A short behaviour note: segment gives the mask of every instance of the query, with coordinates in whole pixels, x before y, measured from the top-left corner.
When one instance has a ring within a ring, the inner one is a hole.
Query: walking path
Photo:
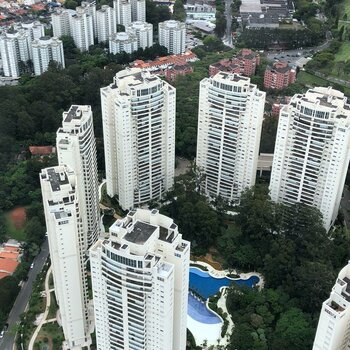
[[[49,322],[53,322],[54,319],[46,320],[47,317],[49,312],[51,301],[51,295],[49,286],[49,282],[50,276],[52,272],[52,267],[50,266],[46,275],[45,282],[46,303],[46,308],[43,316],[39,324],[33,334],[28,347],[28,350],[33,350],[33,347],[36,339],[41,329],[42,325]]]

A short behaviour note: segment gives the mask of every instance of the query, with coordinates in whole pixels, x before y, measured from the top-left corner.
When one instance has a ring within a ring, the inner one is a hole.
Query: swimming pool
[[[194,267],[190,267],[189,288],[197,293],[205,299],[210,298],[208,297],[215,295],[219,291],[221,287],[225,286],[229,286],[233,283],[240,285],[244,285],[250,287],[252,287],[260,281],[259,276],[253,276],[246,280],[242,279],[231,279],[226,277],[222,278],[215,278],[209,275],[209,273]]]
[[[199,322],[207,324],[217,324],[222,322],[220,318],[213,312],[208,309],[204,303],[198,300],[190,293],[188,295],[188,315],[193,319]]]

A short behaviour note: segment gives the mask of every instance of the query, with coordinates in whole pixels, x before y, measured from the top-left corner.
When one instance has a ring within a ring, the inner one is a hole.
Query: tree
[[[66,0],[64,4],[67,9],[70,9],[75,10],[78,5],[77,1],[71,0]]]
[[[272,345],[271,350],[278,350],[282,348],[288,350],[293,350],[297,349],[303,350],[307,350],[312,348],[312,344],[314,333],[311,323],[310,317],[303,313],[300,309],[296,308],[291,308],[282,314],[277,323],[276,328],[273,335]]]
[[[183,0],[175,0],[174,6],[173,9],[173,19],[176,20],[184,22],[186,19],[186,12],[184,7]]]
[[[222,41],[217,37],[213,35],[207,35],[203,41],[203,44],[206,50],[211,52],[215,51],[219,51],[223,49],[224,46],[223,45]]]

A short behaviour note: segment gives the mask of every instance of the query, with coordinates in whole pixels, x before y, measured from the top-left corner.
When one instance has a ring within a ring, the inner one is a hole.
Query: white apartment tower
[[[144,0],[130,0],[131,4],[131,21],[133,22],[138,21],[145,22],[146,20],[146,1]]]
[[[74,42],[78,49],[82,51],[88,51],[90,46],[94,44],[93,18],[88,12],[86,8],[78,7],[75,15],[70,16],[70,29]]]
[[[96,1],[82,1],[81,4],[80,8],[85,10],[87,14],[91,16],[93,24],[93,27],[94,37],[97,37],[97,24],[96,5]],[[78,8],[75,9],[78,10]]]
[[[44,25],[42,24],[38,21],[25,21],[20,24],[20,28],[27,30],[30,34],[31,40],[36,40],[44,36],[45,34],[44,29]]]
[[[270,192],[272,200],[288,204],[292,204],[300,202],[318,208],[322,214],[325,228],[329,229],[337,216],[346,175],[349,162],[350,150],[350,107],[344,94],[331,88],[316,87],[303,94],[294,95],[290,103],[282,108],[280,114],[270,184]]]
[[[321,311],[316,334],[313,346],[313,350],[348,350],[350,347],[350,260],[348,264],[341,270],[329,298],[323,303]]]
[[[119,202],[123,209],[129,209],[139,204],[158,198],[173,185],[174,173],[175,151],[175,101],[176,89],[158,77],[135,68],[121,71],[116,74],[113,84],[101,89],[101,101],[102,109],[106,168],[107,190],[108,195],[112,197],[117,195]]]
[[[121,25],[125,26],[125,27],[131,24],[131,2],[128,0],[114,0],[113,4],[115,20],[116,25],[120,24]]]
[[[99,43],[104,42],[108,42],[109,40],[109,36],[116,33],[116,24],[114,20],[114,9],[107,5],[103,5],[100,10],[98,10],[96,14],[97,20],[97,35],[98,41]]]
[[[31,38],[29,32],[22,29],[18,31],[16,30],[11,30],[4,32],[0,35],[0,50],[4,73],[4,76],[9,77],[17,78],[21,75],[20,66],[20,61],[25,63],[32,58]]]
[[[213,77],[203,79],[200,84],[196,164],[204,176],[203,191],[211,197],[219,196],[231,203],[237,203],[243,190],[255,184],[258,157],[265,99],[265,92],[260,91],[255,85],[250,83],[250,79],[239,75],[220,72]]]
[[[138,209],[128,213],[127,217],[116,221],[110,228],[110,238],[98,241],[90,250],[91,269],[96,325],[97,350],[186,350],[186,332],[189,274],[190,243],[182,239],[182,235],[178,232],[178,228],[171,218],[162,215],[155,209],[151,211]]]
[[[44,72],[47,71],[50,61],[56,62],[63,68],[65,67],[63,46],[62,41],[56,38],[45,37],[40,38],[39,40],[34,40],[32,43],[33,59],[34,71],[35,75],[40,75]]]
[[[113,54],[116,54],[120,53],[124,51],[129,54],[135,51],[137,51],[138,47],[138,40],[137,36],[133,33],[121,32],[117,32],[119,33],[112,34],[109,38],[109,52]]]
[[[100,215],[98,191],[98,179],[97,162],[96,147],[93,126],[93,119],[91,107],[86,105],[72,105],[68,111],[63,113],[63,120],[62,125],[57,132],[56,144],[59,164],[67,166],[74,170],[76,177],[77,184],[76,189],[79,193],[80,202],[85,203],[80,208],[83,219],[84,236],[81,241],[84,247],[85,251],[98,240],[99,234]]]
[[[88,290],[86,270],[84,260],[84,250],[81,244],[81,238],[84,234],[83,229],[81,207],[85,205],[80,199],[77,190],[77,180],[73,171],[63,165],[41,170],[40,178],[46,224],[55,289],[56,298],[60,309],[60,316],[65,339],[65,348],[77,350],[91,343],[88,319]]]
[[[169,53],[176,54],[181,54],[185,52],[186,32],[186,27],[185,23],[178,21],[173,20],[170,20],[159,23],[159,44],[166,47]]]
[[[153,25],[147,22],[135,21],[126,28],[127,33],[132,33],[136,35],[138,43],[138,48],[142,48],[144,49],[153,45]]]
[[[69,11],[64,9],[60,9],[55,12],[51,15],[53,32],[54,37],[60,38],[60,37],[65,35],[69,36],[71,35],[70,22],[70,17],[71,15]]]

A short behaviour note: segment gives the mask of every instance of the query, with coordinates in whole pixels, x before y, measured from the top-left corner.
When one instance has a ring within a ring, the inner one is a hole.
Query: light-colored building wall
[[[41,37],[39,40],[35,40],[32,42],[33,60],[34,71],[35,75],[40,75],[47,70],[50,62],[54,61],[57,63],[63,68],[65,67],[63,47],[62,41],[56,38],[45,37]]]
[[[103,120],[107,189],[108,195],[112,197],[117,195],[119,202],[123,209],[129,209],[139,204],[158,198],[173,185],[175,154],[175,101],[176,91],[172,86],[147,72],[143,72],[139,69],[134,68],[121,71],[115,75],[114,83],[107,87],[101,89],[101,100]]]
[[[81,207],[82,221],[84,229],[84,234],[82,241],[85,251],[98,239],[100,231],[100,215],[98,191],[98,177],[97,162],[96,145],[93,127],[93,117],[91,107],[86,105],[72,105],[68,111],[63,113],[62,127],[59,128],[57,132],[56,144],[58,160],[60,165],[66,165],[73,169],[75,173],[77,181],[77,191],[79,191],[79,197],[85,205]]]
[[[146,20],[146,1],[144,0],[130,0],[131,4],[131,21],[133,22],[138,21],[145,22]]]
[[[138,209],[129,213],[126,218],[118,220],[110,227],[110,238],[98,241],[90,250],[91,270],[96,322],[97,350],[121,349],[168,350],[186,350],[186,332],[189,274],[190,243],[182,239],[177,226],[170,218],[160,214],[157,210],[146,210]]]
[[[131,33],[135,35],[136,35],[138,43],[138,48],[142,48],[144,49],[153,45],[153,25],[149,23],[145,22],[136,21],[129,25],[126,29],[127,33]]]
[[[348,350],[350,346],[350,263],[341,270],[336,281],[329,298],[323,303],[313,346],[313,350]]]
[[[58,9],[57,11],[53,13],[51,17],[52,23],[53,33],[54,37],[60,38],[60,37],[65,35],[69,36],[71,35],[70,22],[70,17],[71,15],[69,11],[64,9]]]
[[[115,22],[118,26],[118,24],[125,26],[125,27],[131,24],[131,2],[128,0],[114,0],[113,5],[114,10]]]
[[[272,200],[288,204],[292,204],[300,202],[318,208],[322,214],[324,225],[327,230],[330,228],[337,216],[350,157],[350,107],[344,94],[334,89],[318,87],[310,90],[306,93],[294,95],[289,104],[282,107],[280,114],[275,147],[273,165],[270,184],[270,192]]]
[[[56,298],[59,306],[61,322],[65,339],[66,348],[78,350],[91,343],[89,332],[88,315],[88,290],[86,269],[84,261],[84,252],[80,242],[83,231],[81,223],[81,206],[84,205],[79,198],[76,188],[76,177],[73,171],[63,165],[41,170],[40,178],[46,224],[55,289]]]
[[[88,51],[90,46],[94,44],[93,17],[89,14],[87,9],[85,8],[78,7],[76,13],[70,17],[70,27],[71,35],[77,48],[82,51]]]
[[[243,190],[254,185],[256,176],[261,130],[263,118],[265,98],[265,92],[260,91],[255,85],[250,83],[249,78],[234,74],[220,72],[213,77],[203,79],[200,84],[197,149],[196,164],[204,176],[202,189],[210,198],[219,196],[232,203],[237,203]]]
[[[130,33],[124,32],[119,32],[114,34],[109,37],[109,52],[113,54],[117,54],[123,52],[123,51],[130,54],[138,49],[138,42],[137,37],[135,34],[128,32]]]
[[[96,14],[97,20],[97,35],[98,41],[99,43],[104,42],[108,42],[109,38],[109,36],[116,33],[117,32],[115,20],[114,22],[114,9],[107,5],[103,5],[100,10],[98,10]]]
[[[186,34],[186,27],[185,23],[173,20],[170,20],[159,23],[159,28],[158,32],[159,38],[159,44],[166,47],[169,53],[176,54],[181,54],[185,52]]]

